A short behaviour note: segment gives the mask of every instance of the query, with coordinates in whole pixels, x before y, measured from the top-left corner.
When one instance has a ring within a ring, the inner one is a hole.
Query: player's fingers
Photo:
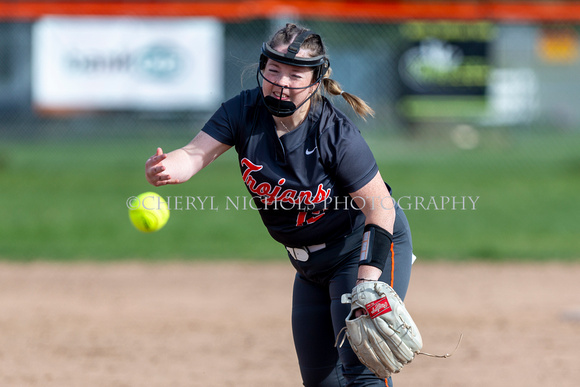
[[[152,185],[157,186],[165,185],[167,180],[168,180],[168,176],[166,175],[156,175],[149,177],[148,180]]]
[[[158,174],[166,170],[165,166],[162,165],[158,165],[151,168],[151,173],[155,175],[156,174]]]
[[[151,184],[157,186],[160,181],[165,181],[170,179],[169,175],[163,173],[166,168],[162,165],[154,165],[152,166],[147,166],[145,170],[146,180]]]
[[[156,161],[157,162],[158,162],[167,158],[167,155],[163,153],[163,151],[161,147],[158,147],[156,151],[156,153],[153,157]]]
[[[146,166],[145,171],[145,173],[148,178],[152,178],[161,173],[165,170],[165,167],[161,165],[154,165],[156,164],[150,166]]]
[[[160,186],[172,184],[178,184],[180,180],[176,179],[172,179],[169,175],[159,175],[158,179],[157,180],[154,184],[156,186]]]
[[[158,181],[167,181],[171,179],[171,177],[169,175],[165,174],[157,174],[157,176],[156,176]]]
[[[146,167],[149,167],[158,163],[167,158],[167,155],[163,153],[162,148],[157,148],[155,155],[151,156],[146,162]]]
[[[164,154],[162,155],[156,156],[158,155],[152,156],[146,161],[146,167],[150,167],[159,163],[165,159],[166,159],[167,156]]]

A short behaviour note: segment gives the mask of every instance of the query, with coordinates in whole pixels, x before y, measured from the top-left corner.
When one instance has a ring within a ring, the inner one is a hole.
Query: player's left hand
[[[359,359],[365,365],[376,375],[385,379],[393,373],[399,372],[405,364],[411,362],[422,347],[422,339],[418,329],[400,298],[392,288],[384,282],[376,281],[367,281],[359,284],[353,289],[352,294],[346,294],[342,296],[342,303],[351,303],[351,312],[346,319],[346,336]]]
[[[374,266],[368,265],[360,265],[358,271],[356,286],[363,282],[374,281],[378,281],[383,271]],[[366,310],[363,308],[359,308],[354,310],[354,317],[356,318],[366,314]]]

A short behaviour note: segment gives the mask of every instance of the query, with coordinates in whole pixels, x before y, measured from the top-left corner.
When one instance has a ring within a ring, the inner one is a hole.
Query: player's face
[[[262,87],[264,96],[271,96],[274,98],[292,102],[298,106],[316,90],[316,84],[312,85],[313,79],[313,68],[294,66],[285,64],[270,59],[269,58],[263,71],[264,78],[266,78],[268,82],[263,82]],[[283,52],[281,50],[276,51]]]

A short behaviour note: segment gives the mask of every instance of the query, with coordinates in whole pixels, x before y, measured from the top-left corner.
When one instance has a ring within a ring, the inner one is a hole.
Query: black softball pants
[[[392,387],[391,379],[380,379],[370,372],[358,359],[346,339],[341,347],[335,347],[336,337],[345,325],[345,319],[350,311],[350,305],[341,303],[342,294],[351,292],[356,282],[360,252],[360,238],[351,238],[359,243],[353,243],[346,249],[342,248],[343,258],[342,263],[327,276],[309,277],[299,270],[295,278],[292,305],[292,326],[294,341],[304,386],[309,387],[346,387],[363,386],[367,387],[386,386]],[[380,280],[391,285],[403,300],[409,285],[413,255],[410,229],[405,215],[398,205],[393,237],[394,258],[386,264]],[[322,254],[336,254],[336,251],[329,251]]]

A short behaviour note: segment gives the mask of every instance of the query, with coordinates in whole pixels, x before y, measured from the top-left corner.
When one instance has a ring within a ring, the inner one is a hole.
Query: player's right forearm
[[[161,173],[165,175],[164,184],[173,184],[182,183],[188,180],[202,169],[208,165],[232,146],[221,143],[205,133],[201,131],[191,142],[186,145],[163,156],[164,159],[160,161],[164,169]]]

